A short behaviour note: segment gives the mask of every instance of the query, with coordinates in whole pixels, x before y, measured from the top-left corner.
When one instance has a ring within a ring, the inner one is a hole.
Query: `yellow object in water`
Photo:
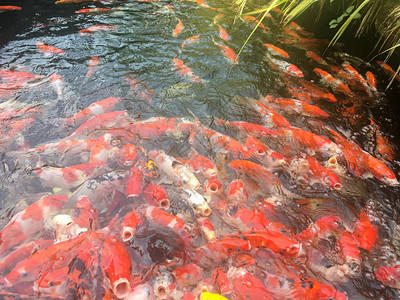
[[[228,299],[218,294],[214,294],[207,292],[203,292],[200,296],[200,300],[228,300]]]

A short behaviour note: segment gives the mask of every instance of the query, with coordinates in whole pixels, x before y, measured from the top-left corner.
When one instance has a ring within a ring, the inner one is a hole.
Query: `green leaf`
[[[337,24],[337,20],[334,19],[330,21],[329,24],[330,26],[334,24],[338,25]]]
[[[357,19],[361,17],[361,14],[357,13],[354,17],[354,19]]]
[[[346,11],[347,14],[350,14],[354,8],[354,5],[353,5],[349,7],[348,7]]]
[[[337,24],[334,24],[330,25],[330,29],[336,28],[336,27],[340,25],[336,23]]]

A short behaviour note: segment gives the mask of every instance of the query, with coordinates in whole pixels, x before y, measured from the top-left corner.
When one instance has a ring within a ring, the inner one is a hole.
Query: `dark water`
[[[306,57],[305,52],[310,45],[287,44],[278,40],[285,40],[285,34],[279,30],[276,22],[267,18],[263,23],[271,29],[267,32],[258,29],[239,57],[239,64],[234,66],[224,58],[214,40],[220,43],[218,28],[213,19],[218,12],[198,6],[195,2],[179,1],[146,3],[133,1],[93,2],[55,5],[52,1],[16,1],[11,4],[23,6],[22,11],[0,13],[0,68],[29,72],[46,77],[53,73],[61,75],[65,82],[61,99],[47,81],[15,95],[16,100],[29,106],[36,106],[43,112],[35,117],[36,121],[23,135],[31,147],[62,139],[72,132],[60,126],[64,119],[95,102],[108,97],[124,98],[117,108],[143,120],[157,116],[197,119],[207,126],[214,127],[213,119],[257,121],[256,115],[249,107],[243,97],[257,98],[269,94],[279,97],[288,97],[287,84],[282,78],[281,72],[271,67],[263,43],[270,43],[280,47],[290,54],[288,61],[300,68],[307,80],[318,83],[319,79],[312,70],[316,67],[324,68]],[[306,198],[321,198],[325,200],[299,202],[295,207],[301,215],[309,215],[314,221],[325,215],[339,215],[348,225],[362,208],[366,207],[375,213],[380,236],[379,247],[370,252],[363,252],[361,270],[332,285],[352,299],[399,299],[398,291],[382,285],[372,277],[376,263],[389,259],[393,263],[400,254],[398,232],[400,219],[399,188],[388,186],[374,179],[358,179],[348,174],[344,191],[336,192],[297,188],[282,174],[280,178],[288,188]],[[398,81],[385,91],[389,78],[377,65],[355,56],[360,54],[347,43],[328,51],[324,58],[329,64],[339,66],[347,60],[362,74],[371,70],[377,77],[379,94],[366,100],[357,93],[350,102],[345,96],[335,93],[339,101],[335,103],[319,101],[319,106],[331,115],[324,124],[345,134],[374,156],[375,141],[369,134],[370,118],[374,119],[383,134],[396,149],[393,161],[385,161],[397,176],[400,169],[398,146],[400,137],[399,90]],[[1,208],[3,225],[20,209],[13,207],[21,199],[46,190],[35,186],[31,174],[17,166],[24,164],[2,155],[4,166],[1,175]],[[234,17],[234,12],[226,2],[214,0],[206,3],[227,15],[219,22],[230,35],[230,40],[224,43],[237,53],[252,29],[252,25]],[[152,234],[144,240],[150,244],[145,263],[160,263],[159,254],[170,251],[173,243],[159,238],[159,234]],[[172,65],[175,57],[182,59],[204,82],[191,82],[180,77]],[[132,91],[125,77],[132,75],[155,93],[151,100],[141,99]],[[319,133],[320,124],[305,118],[287,117],[292,125]],[[104,31],[85,36],[79,35],[78,31],[98,23],[116,26],[116,31]],[[65,50],[65,56],[45,56],[35,46],[38,41]],[[298,232],[306,226],[288,212],[280,221],[291,226]],[[92,7],[111,8],[110,12],[94,14],[75,14],[75,10]],[[85,75],[88,70],[88,60],[96,55],[102,61],[89,78]],[[179,17],[185,27],[177,38],[171,36]],[[200,35],[199,42],[180,47],[183,40],[195,35]],[[183,151],[172,141],[169,148],[173,156]],[[317,246],[332,251],[332,241],[327,241],[328,246]],[[322,54],[325,47],[310,48]],[[166,4],[173,5],[175,9],[167,9]],[[389,251],[383,251],[381,246],[388,246]],[[1,104],[9,99],[0,99]],[[389,253],[395,253],[395,259]]]

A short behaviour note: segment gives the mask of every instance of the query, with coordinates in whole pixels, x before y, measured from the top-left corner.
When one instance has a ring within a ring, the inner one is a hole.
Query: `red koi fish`
[[[200,36],[196,35],[197,36],[193,36],[186,39],[181,45],[182,49],[183,48],[188,45],[191,44],[199,42],[199,40]]]
[[[376,278],[384,284],[384,285],[392,287],[398,289],[400,288],[400,267],[397,265],[393,266],[387,265],[388,266],[383,266],[379,268],[379,269],[375,271]]]
[[[311,37],[312,35],[312,33],[305,31],[304,28],[299,25],[293,21],[289,23],[288,26],[293,29],[300,33],[301,35]]]
[[[301,253],[302,249],[302,244],[298,242],[292,238],[282,234],[276,230],[270,230],[266,229],[268,230],[243,232],[243,238],[249,241],[253,248],[262,248],[264,247],[269,249],[275,253],[283,255],[285,257],[293,257],[297,256]]]
[[[40,240],[27,243],[21,245],[0,260],[0,274],[14,267],[18,263],[32,255],[35,252],[39,250],[48,247],[55,242],[52,240],[44,240],[40,239]]]
[[[308,57],[318,63],[322,65],[328,65],[327,62],[313,51],[306,51],[306,53],[307,57]]]
[[[195,264],[188,264],[179,267],[175,269],[172,273],[176,279],[176,283],[178,288],[183,288],[196,285],[201,281],[203,272],[203,269],[201,268]]]
[[[130,212],[126,214],[121,224],[122,229],[121,230],[121,238],[123,242],[128,242],[133,239],[138,228],[141,224],[142,222],[139,215],[138,214],[133,208]]]
[[[283,72],[289,75],[295,76],[298,77],[304,77],[304,75],[302,71],[296,66],[295,65],[282,60],[278,60],[273,58],[270,58],[270,63],[271,67],[275,69]]]
[[[198,6],[209,9],[216,10],[218,9],[215,8],[210,6],[202,0],[196,0],[196,1],[198,5]]]
[[[192,69],[186,66],[181,59],[175,58],[174,57],[173,61],[175,69],[182,79],[187,79],[193,82],[197,82],[201,83],[205,82],[205,80],[196,75],[193,74]]]
[[[58,48],[52,46],[46,45],[41,42],[37,42],[36,45],[39,50],[43,52],[46,56],[55,55],[64,55],[65,53],[64,51]]]
[[[226,190],[227,200],[231,203],[237,205],[246,205],[248,200],[249,194],[245,187],[244,182],[240,179],[238,180],[232,181],[228,186]]]
[[[367,71],[366,74],[367,82],[372,90],[376,92],[377,90],[377,80],[375,76],[371,71]]]
[[[332,90],[348,95],[352,93],[349,87],[341,82],[340,80],[333,77],[332,75],[325,71],[319,68],[315,68],[314,71],[321,79],[321,81],[323,84],[332,88]]]
[[[93,73],[98,65],[99,65],[101,61],[99,57],[97,56],[95,56],[90,59],[88,64],[89,64],[88,68],[89,68],[88,72],[86,73],[86,77],[90,77]]]
[[[165,209],[169,209],[170,205],[170,202],[166,191],[163,187],[152,182],[148,182],[150,183],[145,187],[143,191],[143,195],[145,199],[150,205],[154,205],[161,208]]]
[[[374,245],[378,239],[378,231],[376,227],[371,224],[370,219],[366,213],[365,212],[361,212],[359,218],[356,223],[356,227],[354,232],[352,236],[357,243],[360,248],[367,250],[371,250]]]
[[[268,127],[273,128],[291,127],[291,125],[287,120],[286,118],[280,115],[275,111],[271,108],[268,107],[261,102],[260,101],[256,101],[253,105],[253,106],[260,114],[264,116],[263,120],[264,124]]]
[[[280,184],[279,180],[273,176],[271,172],[264,167],[258,164],[245,160],[234,160],[229,163],[229,167],[234,170],[237,174],[246,184],[250,180],[254,181],[260,189],[266,192],[270,192],[273,187]]]
[[[72,217],[73,221],[80,227],[82,228],[86,228],[90,230],[97,230],[98,228],[98,210],[94,207],[93,203],[89,200],[87,196],[82,196],[77,199],[77,200],[75,208]]]
[[[129,294],[130,290],[130,283],[132,279],[132,262],[131,257],[124,244],[115,237],[111,236],[104,241],[103,246],[101,250],[101,267],[104,272],[110,281],[110,285],[115,296],[120,299],[125,298]]]
[[[183,220],[176,216],[172,215],[161,209],[158,209],[154,207],[149,206],[146,210],[146,219],[153,224],[162,228],[168,228],[179,235],[183,237],[188,237],[190,230],[188,226]]]
[[[222,185],[218,178],[208,178],[204,183],[204,194],[215,194],[219,193],[222,189]]]
[[[291,295],[294,299],[302,299],[319,300],[326,299],[324,300],[333,299],[342,300],[346,300],[349,298],[345,294],[335,289],[331,286],[320,283],[315,280],[309,279],[304,281],[297,279],[294,284]]]
[[[182,31],[184,28],[184,26],[180,19],[178,19],[178,23],[175,28],[172,35],[173,37],[177,37]]]
[[[265,287],[263,282],[257,277],[248,272],[243,269],[238,269],[237,274],[235,274],[233,278],[231,277],[232,284],[236,295],[238,296],[238,299],[255,299],[272,300],[274,299],[269,291]]]
[[[63,99],[64,80],[59,74],[52,73],[49,77],[49,80],[51,85],[57,94],[58,98],[59,99]]]
[[[47,197],[44,197],[28,207],[24,210],[16,214],[2,230],[0,233],[0,255],[3,256],[10,249],[14,246],[19,244],[40,231],[44,230],[45,222],[55,214],[58,210],[62,208],[68,199],[68,196],[51,196]]]
[[[223,29],[221,25],[218,24],[219,31],[219,35],[221,38],[222,39],[226,41],[228,41],[230,39],[228,34],[226,30]]]
[[[54,188],[55,187],[66,189],[74,188],[80,185],[89,178],[96,176],[101,166],[102,165],[90,163],[86,163],[78,165],[62,168],[52,167],[48,166],[34,169],[35,175],[40,179],[41,183],[45,186]]]
[[[340,235],[337,241],[337,247],[338,249],[342,254],[346,260],[347,263],[360,263],[361,261],[360,251],[357,243],[349,232],[345,232],[341,234]]]
[[[74,12],[78,14],[81,13],[87,14],[88,13],[95,13],[102,12],[111,11],[111,9],[103,8],[90,8],[86,9],[82,9]]]
[[[18,11],[22,9],[22,7],[16,6],[0,6],[0,10],[1,12],[6,11],[13,11],[18,10]]]
[[[288,58],[290,57],[288,53],[280,48],[268,43],[264,43],[263,46],[267,48],[269,53],[274,56],[277,56],[285,58],[289,59]]]
[[[22,84],[36,81],[40,79],[44,78],[44,76],[32,74],[28,72],[18,71],[13,71],[4,69],[0,69],[0,77],[4,82],[18,84]]]
[[[304,102],[308,103],[312,100],[317,101],[323,100],[331,102],[338,102],[334,95],[330,93],[324,89],[308,81],[301,78],[284,76],[283,79],[285,83],[288,88],[288,92],[295,98]]]
[[[210,242],[204,246],[194,249],[193,253],[189,254],[193,262],[201,266],[210,264],[214,265],[223,261],[232,256],[245,252],[250,251],[251,245],[249,241],[238,238],[222,238]]]
[[[387,74],[391,76],[395,76],[395,80],[399,82],[400,82],[400,75],[395,72],[392,68],[392,67],[387,64],[385,64],[381,61],[377,61],[377,62],[384,70]]]
[[[122,98],[109,97],[94,103],[90,105],[90,106],[75,114],[71,117],[65,120],[64,124],[68,126],[79,126],[93,117],[99,115],[107,113],[112,111],[119,102],[122,101]]]
[[[267,29],[263,23],[262,23],[253,16],[249,15],[246,15],[242,16],[243,20],[248,23],[253,23],[257,25],[262,29],[265,31],[267,31]]]
[[[216,285],[220,293],[220,294],[224,295],[231,294],[232,290],[231,283],[228,277],[226,272],[221,268],[223,267],[216,267],[211,276],[211,280],[214,284],[214,286],[216,282]],[[243,253],[238,255],[247,255]]]
[[[122,126],[128,121],[129,117],[127,113],[123,111],[115,111],[94,116],[85,122],[68,137],[70,140],[75,138],[89,135],[98,129],[108,129],[117,126]]]
[[[86,35],[91,34],[95,32],[104,31],[115,31],[116,29],[116,27],[112,25],[102,24],[98,24],[93,26],[92,26],[88,28],[80,30],[79,33],[81,35]]]
[[[245,158],[249,157],[249,152],[247,148],[239,142],[232,138],[228,136],[207,128],[203,126],[199,127],[206,138],[207,138],[211,145],[213,150],[217,153],[220,152],[224,152],[229,154],[235,158]],[[199,138],[199,134],[196,138],[200,143],[202,142]]]
[[[199,216],[197,218],[196,217],[197,223],[203,235],[208,242],[210,242],[216,240],[216,235],[214,227],[211,221],[208,217]]]
[[[187,159],[179,159],[182,163],[191,167],[195,173],[199,173],[206,178],[212,178],[216,177],[218,172],[216,167],[214,163],[212,161],[205,157],[199,154],[196,150],[192,149],[188,154]]]
[[[272,168],[280,166],[286,163],[284,157],[263,144],[263,143],[250,135],[246,140],[245,145],[250,152],[252,157],[267,167],[272,167]]]
[[[289,140],[292,145],[293,149],[301,147],[311,150],[315,152],[320,152],[324,153],[325,152],[331,154],[338,154],[342,152],[337,145],[328,139],[320,136],[309,131],[298,128],[286,129],[280,129],[275,131],[279,137],[284,139]]]
[[[332,135],[339,146],[346,160],[349,170],[353,175],[358,176],[365,176],[367,172],[371,174],[377,179],[389,185],[395,186],[399,184],[399,183],[394,173],[382,162],[363,150],[355,143],[351,141],[346,139],[336,132],[330,129],[327,129]]]
[[[302,242],[312,242],[318,239],[325,238],[330,236],[335,233],[341,234],[343,230],[342,229],[342,223],[339,217],[335,216],[324,216],[318,220],[313,224],[312,224],[306,229],[294,236],[295,239]]]
[[[342,66],[345,71],[346,72],[350,75],[352,79],[356,81],[356,83],[353,83],[352,86],[357,86],[360,90],[364,90],[365,91],[369,94],[371,94],[371,89],[367,82],[359,72],[353,67],[349,64],[347,63],[343,63]]]
[[[130,169],[131,175],[125,185],[125,194],[128,198],[141,196],[140,195],[142,194],[143,186],[143,175],[141,171],[140,171],[138,167],[134,166],[131,170]]]
[[[225,57],[230,63],[234,64],[238,64],[238,60],[234,51],[230,48],[224,45],[214,42],[219,48],[220,46],[221,51]]]
[[[298,100],[292,99],[279,98],[275,98],[271,96],[266,96],[263,98],[261,98],[262,103],[273,108],[277,110],[281,110],[289,114],[297,114],[306,116],[311,117],[321,117],[325,118],[329,117],[329,114],[322,110],[318,107]]]
[[[234,128],[240,131],[243,135],[244,136],[251,135],[260,138],[271,136],[276,136],[276,133],[274,131],[257,124],[244,122],[242,121],[225,121],[221,119],[215,119],[215,122],[218,124],[229,127],[230,129]]]

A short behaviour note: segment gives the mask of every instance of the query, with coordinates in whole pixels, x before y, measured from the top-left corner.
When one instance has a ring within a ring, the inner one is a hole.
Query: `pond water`
[[[0,226],[0,280],[2,296],[19,298],[146,299],[220,299],[205,292],[216,293],[230,299],[371,299],[398,299],[400,286],[398,178],[400,170],[398,148],[400,125],[398,99],[400,83],[396,79],[387,91],[389,76],[381,66],[350,54],[356,51],[341,44],[324,53],[327,43],[293,24],[282,30],[279,26],[277,10],[265,18],[237,59],[235,57],[257,21],[235,16],[236,9],[219,0],[206,2],[200,1],[104,1],[54,4],[50,1],[14,1],[22,10],[0,12]],[[90,105],[108,97],[109,102],[80,115],[75,115]],[[80,9],[106,8],[88,13]]]

